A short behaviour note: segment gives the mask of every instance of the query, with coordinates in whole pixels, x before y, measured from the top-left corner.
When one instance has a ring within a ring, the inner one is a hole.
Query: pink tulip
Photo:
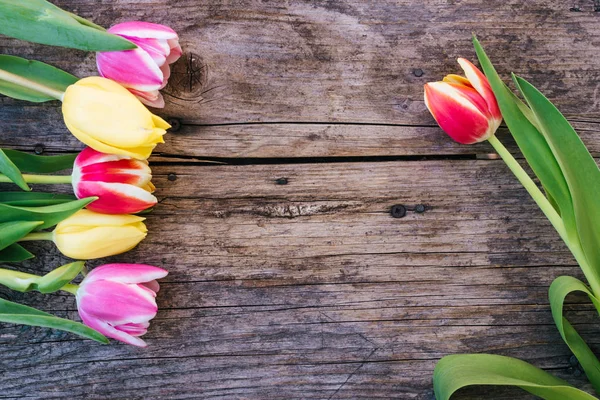
[[[138,21],[119,23],[110,28],[108,32],[124,37],[139,47],[131,50],[97,53],[97,65],[100,75],[115,81],[127,88],[145,104],[153,107],[164,108],[164,100],[159,90],[166,86],[170,73],[169,65],[177,60],[182,55],[182,50],[179,44],[177,32],[164,25]]]
[[[97,195],[98,199],[86,207],[93,211],[108,214],[129,214],[136,213],[151,207],[157,203],[157,198],[150,193],[154,191],[154,186],[151,182],[152,176],[147,161],[136,160],[126,156],[101,153],[88,147],[81,152],[75,160],[72,177],[72,183],[75,195],[80,199]]]
[[[425,84],[425,104],[439,125],[451,138],[460,143],[471,144],[489,139],[497,130],[501,122],[502,118],[495,96],[485,75],[466,59],[459,58],[458,62],[465,72],[466,78],[458,75],[447,75],[442,82],[433,82]]]
[[[107,264],[94,269],[87,275],[79,286],[76,295],[78,310],[83,323],[108,337],[133,345],[146,348],[146,343],[138,337],[146,333],[150,322],[156,315],[158,310],[155,299],[159,286],[157,279],[163,278],[168,274],[165,270],[153,266],[138,264]]]

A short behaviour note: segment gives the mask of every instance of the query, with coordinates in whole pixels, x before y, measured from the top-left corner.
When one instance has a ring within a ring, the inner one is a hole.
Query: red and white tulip
[[[144,160],[137,160],[127,156],[102,153],[87,147],[77,157],[75,161],[72,176],[72,183],[75,195],[80,199],[94,196],[99,198],[86,207],[90,210],[106,214],[131,214],[139,212],[154,206],[158,201],[152,193],[156,187],[151,183],[152,175],[148,162]]]
[[[458,75],[448,75],[440,82],[432,82],[425,84],[425,104],[441,128],[454,140],[463,144],[472,144],[489,139],[497,130],[502,120],[502,116],[495,97],[488,81],[484,74],[466,59],[459,58],[458,62],[464,71],[466,78]]]
[[[76,295],[79,314],[84,324],[108,337],[118,340],[125,343],[141,347],[146,347],[146,343],[138,337],[146,333],[151,320],[156,316],[158,309],[155,298],[160,288],[157,279],[163,278],[168,274],[167,270],[152,266],[140,264],[108,264],[93,269],[84,279],[77,290]]]
[[[182,54],[177,33],[169,27],[163,25],[138,21],[131,21],[118,24],[111,27],[108,32],[125,38],[137,45],[137,49],[129,50],[97,53],[97,65],[100,75],[115,81],[127,88],[145,104],[150,106],[159,108],[164,107],[164,100],[159,90],[166,86],[170,73],[170,64],[174,63]]]

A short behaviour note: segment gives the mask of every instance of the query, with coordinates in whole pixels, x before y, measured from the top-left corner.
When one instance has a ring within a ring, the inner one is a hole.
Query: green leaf
[[[5,300],[0,298],[0,321],[3,322],[51,328],[65,331],[106,344],[109,343],[108,339],[100,333],[80,323],[72,321],[67,319],[59,318],[33,308],[29,307]]]
[[[36,207],[53,205],[65,203],[76,200],[76,197],[72,195],[41,192],[0,192],[0,203],[8,205],[26,207]]]
[[[539,179],[553,205],[557,207],[566,229],[569,240],[575,245],[579,243],[571,194],[562,170],[544,136],[538,130],[539,124],[533,112],[509,90],[499,76],[478,40],[474,36],[473,41],[479,61],[496,97],[505,122],[524,156],[534,172]]]
[[[532,365],[520,360],[508,357],[486,354],[448,355],[439,361],[434,370],[434,389],[437,400],[448,400],[458,390],[466,386],[481,385],[515,386],[535,395],[547,400],[598,400],[597,398],[570,385],[566,382]]]
[[[25,181],[19,170],[15,164],[10,159],[2,149],[0,149],[0,173],[6,175],[10,180],[16,184],[22,189],[27,191],[31,190]]]
[[[43,276],[35,275],[13,270],[4,269],[0,268],[0,284],[17,291],[21,292],[38,291],[42,293],[52,293],[59,290],[69,283],[80,273],[84,266],[84,262],[80,261],[64,265],[54,270]]]
[[[72,14],[44,0],[0,0],[0,34],[36,43],[73,48],[89,51],[115,51],[132,49],[137,48],[134,44],[124,38],[111,34],[99,29],[97,25],[90,23],[82,23],[83,17],[74,18]]]
[[[552,313],[555,323],[563,339],[580,363],[596,392],[600,393],[600,363],[592,351],[568,321],[563,315],[563,306],[566,296],[573,292],[578,291],[587,294],[590,299],[598,310],[600,310],[600,302],[583,282],[571,276],[560,276],[553,281],[549,290],[549,297],[551,305]]]
[[[600,216],[600,169],[575,131],[566,119],[546,97],[528,82],[521,78],[515,76],[515,82],[535,115],[540,124],[541,131],[545,137],[562,170],[572,197],[576,228],[585,257],[594,270],[596,278],[600,276]]]
[[[9,262],[12,263],[21,262],[35,257],[34,255],[25,249],[20,245],[15,243],[0,251],[0,263],[5,263]]]
[[[97,199],[95,196],[83,199],[55,205],[40,207],[22,207],[9,205],[0,203],[0,223],[14,221],[43,221],[43,224],[39,225],[36,230],[46,229],[55,225],[61,221],[67,218],[93,201]]]
[[[37,280],[34,287],[29,290],[36,290],[42,293],[52,293],[57,291],[70,282],[81,272],[85,264],[83,261],[72,262],[55,269]]]
[[[38,174],[52,173],[73,168],[74,162],[79,153],[75,153],[66,155],[46,156],[39,156],[15,150],[4,149],[4,152],[8,157],[16,166],[20,171]]]
[[[68,86],[76,82],[78,78],[68,73],[50,65],[42,62],[24,59],[20,57],[5,55],[0,55],[0,69],[19,76],[23,79],[41,85],[59,93],[64,92]],[[42,102],[56,100],[56,97],[51,96],[43,91],[39,91],[31,88],[25,87],[16,83],[0,80],[0,93],[13,98],[35,102]],[[0,32],[2,21],[2,11],[0,11]],[[0,0],[0,10],[4,1]]]
[[[0,250],[3,250],[24,237],[29,233],[43,224],[43,221],[10,221],[8,222],[0,223]]]

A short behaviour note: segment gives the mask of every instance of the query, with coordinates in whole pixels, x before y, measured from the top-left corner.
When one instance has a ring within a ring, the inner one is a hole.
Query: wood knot
[[[208,66],[200,55],[193,53],[184,53],[177,62],[171,66],[171,75],[168,84],[165,89],[165,93],[173,97],[183,100],[198,100],[208,81]]]

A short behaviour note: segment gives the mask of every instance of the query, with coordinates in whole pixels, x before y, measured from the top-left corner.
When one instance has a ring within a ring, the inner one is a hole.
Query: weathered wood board
[[[513,69],[540,86],[572,120],[595,156],[600,155],[598,91],[600,39],[595,1],[408,1],[119,1],[63,0],[56,3],[106,26],[132,18],[167,23],[178,31],[187,56],[177,63],[161,114],[179,123],[151,160],[160,203],[147,220],[151,235],[135,250],[110,261],[151,263],[170,269],[158,297],[160,311],[147,336],[147,350],[115,344],[103,346],[55,331],[0,324],[0,398],[349,399],[433,399],[431,376],[435,362],[448,353],[485,352],[521,357],[591,392],[553,324],[546,291],[553,278],[562,274],[582,277],[578,267],[556,234],[501,161],[484,159],[493,150],[488,145],[459,146],[444,136],[427,113],[422,100],[422,84],[458,70],[455,57],[473,57],[469,34],[477,33],[505,76]],[[58,103],[35,105],[0,97],[0,146],[50,153],[72,151],[82,147],[64,128]],[[81,76],[95,73],[93,54],[28,44],[2,37],[0,52],[44,60]],[[19,294],[0,288],[0,295],[66,317],[77,318],[75,302],[71,295]],[[600,350],[598,316],[584,298],[569,298],[566,313],[594,350]],[[30,243],[27,247],[39,257],[18,267],[30,271],[46,271],[66,261],[49,243]],[[481,388],[462,391],[456,399],[529,398],[516,390]],[[390,208],[399,203],[410,209],[404,218],[392,218]]]

